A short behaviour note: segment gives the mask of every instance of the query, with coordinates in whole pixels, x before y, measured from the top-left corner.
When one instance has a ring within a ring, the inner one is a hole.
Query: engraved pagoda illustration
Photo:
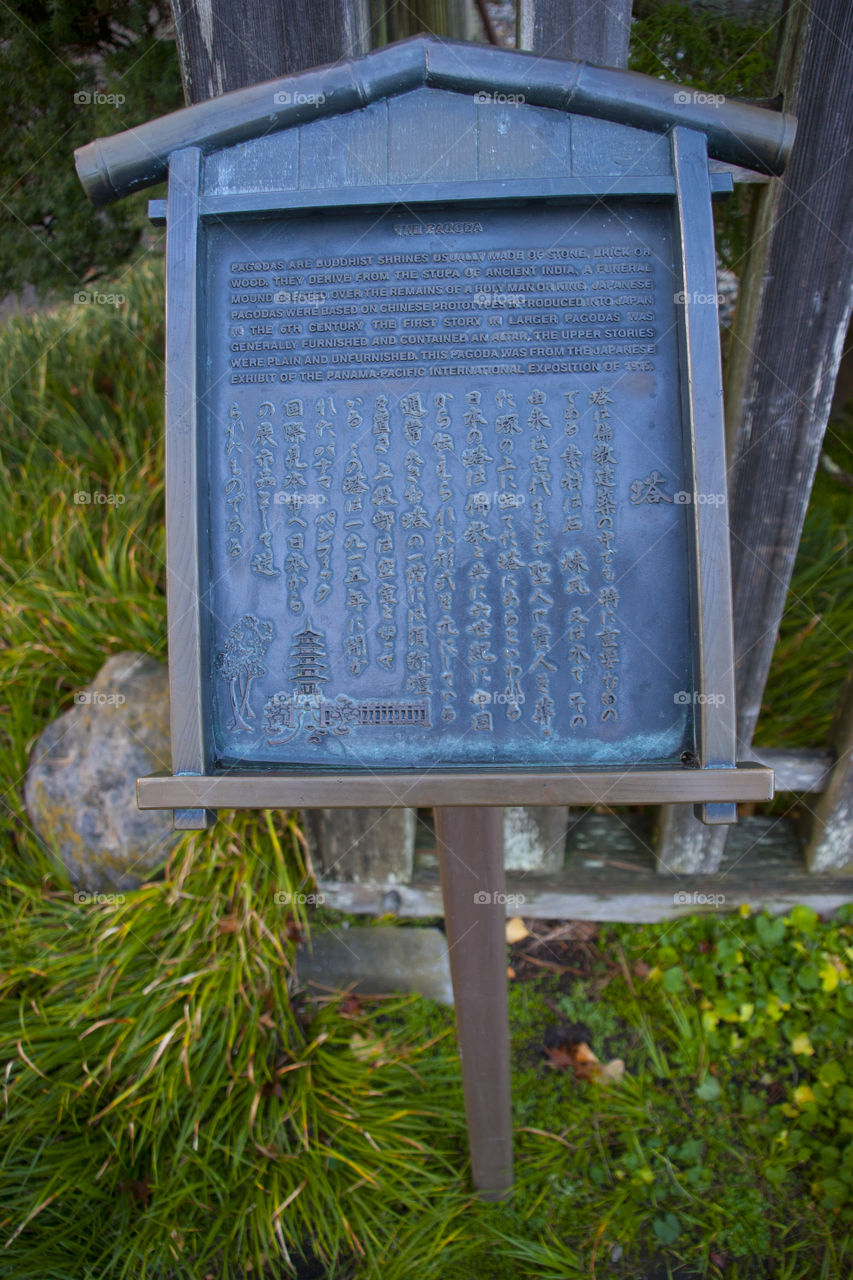
[[[309,618],[300,631],[293,635],[290,653],[289,671],[292,690],[275,692],[267,701],[264,708],[264,732],[270,745],[280,744],[291,740],[302,732],[308,733],[309,741],[319,743],[329,731],[341,737],[354,728],[385,727],[431,727],[430,699],[353,698],[346,694],[339,694],[333,699],[326,697],[322,689],[329,679],[325,635],[313,627]]]

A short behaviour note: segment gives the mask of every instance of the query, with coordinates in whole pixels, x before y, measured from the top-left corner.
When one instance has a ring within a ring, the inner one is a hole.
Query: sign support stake
[[[456,1018],[474,1188],[487,1200],[503,1199],[512,1188],[512,1131],[508,1004],[506,963],[505,884],[503,861],[503,809],[491,807],[437,808],[434,816]]]

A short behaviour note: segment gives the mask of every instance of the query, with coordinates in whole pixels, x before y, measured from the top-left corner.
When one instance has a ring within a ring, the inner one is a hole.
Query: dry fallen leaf
[[[625,1072],[625,1065],[624,1060],[617,1058],[605,1064],[601,1065],[599,1074],[597,1078],[599,1083],[603,1085],[613,1083],[617,1083],[622,1080]]]
[[[586,1079],[603,1085],[617,1083],[624,1077],[625,1064],[622,1059],[614,1059],[605,1064],[600,1062],[586,1042],[578,1042],[567,1046],[545,1048],[550,1066],[564,1070],[571,1066],[577,1079]]]
[[[546,1047],[545,1051],[548,1058],[548,1065],[558,1069],[564,1070],[568,1067],[573,1065],[573,1057],[570,1050],[562,1046]]]
[[[506,923],[506,941],[511,944],[519,942],[529,935],[529,931],[520,916],[509,918]]]

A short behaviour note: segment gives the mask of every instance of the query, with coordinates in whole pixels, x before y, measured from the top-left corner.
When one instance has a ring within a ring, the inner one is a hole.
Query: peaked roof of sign
[[[520,94],[526,104],[591,116],[661,133],[679,125],[704,132],[711,157],[769,174],[781,174],[790,155],[796,123],[792,116],[735,100],[719,101],[711,95],[691,93],[680,86],[637,73],[528,53],[419,35],[368,54],[232,92],[178,111],[111,137],[96,140],[75,151],[76,169],[88,196],[100,205],[165,179],[171,152],[193,145],[209,152],[327,116],[353,111],[375,102],[425,86],[463,94],[483,92]]]

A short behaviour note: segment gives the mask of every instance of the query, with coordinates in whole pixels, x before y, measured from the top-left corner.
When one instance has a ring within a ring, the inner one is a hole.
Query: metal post
[[[505,885],[503,863],[503,809],[495,807],[453,807],[434,810],[445,920],[455,1004],[473,1182],[485,1200],[502,1199],[512,1187],[512,1129],[505,929]]]

